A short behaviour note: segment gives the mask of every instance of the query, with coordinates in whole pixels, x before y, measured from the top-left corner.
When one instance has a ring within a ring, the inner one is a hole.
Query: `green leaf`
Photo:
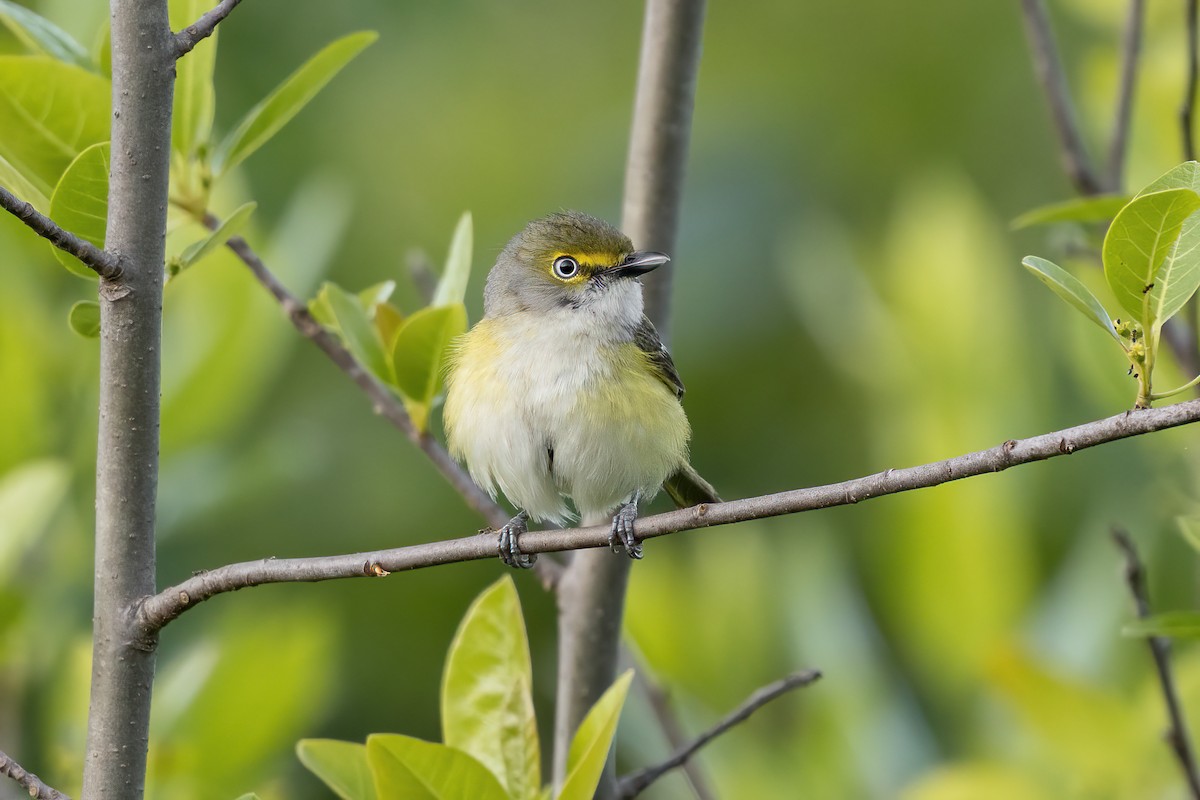
[[[1080,281],[1068,272],[1052,262],[1035,256],[1028,256],[1022,260],[1022,264],[1061,298],[1080,311],[1090,320],[1102,328],[1120,343],[1120,337],[1113,326],[1112,319],[1092,292]]]
[[[46,530],[63,504],[70,484],[70,470],[64,462],[44,460],[27,462],[0,476],[0,584],[7,582],[21,567],[24,556]]]
[[[377,377],[391,383],[391,372],[378,335],[357,297],[348,293],[339,286],[331,282],[326,282],[322,286],[317,299],[318,306],[326,305],[335,322],[337,330],[355,358]]]
[[[1189,189],[1200,193],[1200,165],[1195,161],[1187,161],[1173,168],[1146,186],[1139,192],[1138,196],[1149,194],[1172,189]]]
[[[473,226],[471,212],[464,212],[456,226],[453,236],[442,276],[438,283],[431,306],[444,306],[462,303],[465,297],[470,272],[473,247]]]
[[[1200,207],[1200,195],[1189,189],[1172,189],[1164,191],[1139,195],[1119,212],[1109,229],[1103,244],[1103,257],[1105,276],[1120,305],[1140,322],[1148,334],[1165,320],[1161,312],[1183,304],[1180,298],[1190,284],[1193,293],[1200,274],[1190,259],[1191,253],[1171,257],[1185,220]]]
[[[68,315],[68,324],[73,331],[85,338],[98,338],[100,331],[100,311],[98,303],[93,301],[79,301],[72,305]]]
[[[213,173],[219,175],[229,171],[271,138],[306,105],[339,72],[366,47],[376,40],[378,34],[371,30],[348,35],[332,42],[311,58],[251,110],[220,144],[213,158]]]
[[[367,756],[375,781],[376,792],[380,798],[411,800],[509,800],[509,796],[490,771],[469,755],[451,747],[397,734],[374,734],[367,738]]]
[[[418,430],[425,430],[429,411],[442,386],[444,363],[451,341],[466,331],[467,319],[465,306],[459,304],[421,309],[408,318],[398,332],[391,352],[396,384],[406,399],[410,414]]]
[[[298,742],[296,749],[299,760],[328,786],[341,800],[376,800],[377,796],[373,779],[367,757],[367,750],[365,744],[325,739],[306,739]]]
[[[48,197],[68,166],[83,149],[109,139],[111,104],[111,88],[108,80],[75,66],[42,56],[0,56],[0,155],[43,194]]]
[[[377,306],[387,301],[395,290],[396,285],[395,281],[389,280],[378,283],[360,291],[358,295],[359,301],[370,318],[374,319]]]
[[[620,676],[590,710],[572,740],[568,758],[567,777],[557,800],[591,800],[595,794],[612,742],[633,674],[632,668]]]
[[[532,697],[532,672],[527,634],[518,595],[512,577],[505,575],[478,596],[464,616],[448,652],[441,690],[442,727],[445,744],[470,754],[491,771],[514,799],[534,798],[540,788],[541,768],[537,726]]]
[[[1176,518],[1182,536],[1193,549],[1200,553],[1200,517],[1192,516],[1181,516]]]
[[[44,214],[48,213],[49,207],[48,197],[6,160],[0,155],[0,185],[7,189],[18,198],[33,205],[35,209]]]
[[[385,353],[391,353],[395,344],[395,340],[405,320],[401,311],[391,303],[384,301],[374,307],[374,323],[384,345]]]
[[[1189,639],[1200,638],[1200,612],[1192,611],[1174,611],[1155,615],[1127,623],[1122,629],[1122,635],[1133,637],[1161,636],[1175,638]]]
[[[93,68],[93,62],[86,50],[65,31],[53,23],[29,9],[8,0],[0,0],[0,22],[31,52],[87,69]]]
[[[239,234],[256,208],[256,202],[249,202],[236,209],[231,215],[222,222],[216,230],[206,237],[188,246],[181,254],[179,258],[179,266],[181,270],[187,268],[223,246],[232,237]]]
[[[211,136],[215,104],[213,77],[217,47],[217,30],[212,35],[199,42],[191,51],[176,62],[176,75],[174,101],[172,116],[172,150],[187,159],[193,158],[199,145],[206,144]],[[170,25],[173,30],[180,30],[193,23],[213,6],[212,0],[169,0]]]
[[[50,201],[50,217],[62,227],[99,248],[104,248],[106,229],[110,144],[104,142],[86,148],[69,166],[56,187]],[[73,256],[56,247],[51,247],[56,259],[72,273],[95,280],[96,274]]]
[[[1129,196],[1119,195],[1100,195],[1079,198],[1035,208],[1022,214],[1012,221],[1011,227],[1016,230],[1038,225],[1065,222],[1105,222],[1112,219],[1130,200]]]
[[[93,61],[97,64],[100,74],[111,81],[111,25],[106,15],[97,32],[92,52]]]

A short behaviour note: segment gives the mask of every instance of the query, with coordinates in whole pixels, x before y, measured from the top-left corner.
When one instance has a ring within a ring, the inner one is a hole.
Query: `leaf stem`
[[[1156,393],[1149,395],[1149,400],[1154,401],[1167,398],[1186,391],[1200,384],[1200,375],[1198,375],[1187,383],[1174,389],[1160,393]]]

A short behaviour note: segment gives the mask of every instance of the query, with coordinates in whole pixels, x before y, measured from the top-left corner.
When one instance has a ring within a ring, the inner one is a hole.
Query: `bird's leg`
[[[641,498],[640,489],[632,496],[630,500],[619,508],[613,518],[609,538],[609,544],[613,551],[619,553],[623,549],[632,559],[639,559],[643,557],[642,546],[636,539],[634,531],[634,524],[638,514],[638,504]]]
[[[511,568],[526,569],[531,568],[537,559],[537,554],[527,555],[521,552],[518,541],[520,535],[527,532],[528,513],[522,510],[498,531],[498,550],[500,559]]]

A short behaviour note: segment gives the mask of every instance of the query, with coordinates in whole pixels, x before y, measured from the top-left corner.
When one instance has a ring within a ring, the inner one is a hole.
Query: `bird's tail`
[[[691,507],[703,503],[714,503],[722,501],[713,486],[701,476],[689,464],[685,464],[676,472],[667,478],[663,487],[678,507],[683,508]]]

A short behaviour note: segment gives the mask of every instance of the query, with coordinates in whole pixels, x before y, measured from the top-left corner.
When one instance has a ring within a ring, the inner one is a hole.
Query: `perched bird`
[[[585,521],[612,516],[610,545],[636,559],[643,554],[633,532],[639,502],[651,499],[663,485],[681,507],[719,500],[711,486],[688,465],[689,424],[680,402],[685,390],[670,356],[644,311],[640,276],[670,260],[664,253],[635,251],[629,238],[606,222],[572,210],[532,221],[506,245],[488,276],[484,293],[484,317],[453,345],[449,359],[444,421],[450,453],[465,464],[476,483],[494,496],[500,490],[520,511],[499,533],[500,557],[512,567],[530,567],[535,559],[520,552],[518,540],[530,519],[562,523],[572,518],[567,497]]]

